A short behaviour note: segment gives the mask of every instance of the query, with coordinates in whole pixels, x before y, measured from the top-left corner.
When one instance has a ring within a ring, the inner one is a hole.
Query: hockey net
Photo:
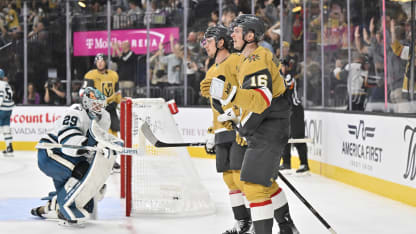
[[[121,135],[125,143],[125,147],[139,148],[139,155],[127,156],[121,155],[121,198],[125,197],[126,205],[126,217],[135,214],[151,214],[167,216],[187,216],[211,214],[216,210],[207,190],[202,185],[186,148],[182,147],[168,148],[157,148],[151,145],[144,137],[140,130],[143,121],[147,122],[158,139],[168,142],[182,142],[182,137],[164,99],[160,98],[143,98],[141,99],[128,99],[122,102],[120,115],[121,123]]]

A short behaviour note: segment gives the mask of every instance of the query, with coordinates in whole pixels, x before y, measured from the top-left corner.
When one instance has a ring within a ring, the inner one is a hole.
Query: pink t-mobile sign
[[[150,29],[150,43],[147,43],[147,33],[146,29],[117,30],[111,30],[111,43],[120,43],[127,40],[130,42],[131,50],[136,54],[146,54],[147,44],[150,44],[150,51],[157,50],[160,43],[164,43],[166,49],[170,50],[169,39],[171,34],[177,41],[179,37],[179,28],[175,27],[170,28],[156,28]],[[94,56],[98,53],[102,53],[107,54],[108,43],[107,40],[107,31],[88,31],[84,32],[74,32],[74,56]]]

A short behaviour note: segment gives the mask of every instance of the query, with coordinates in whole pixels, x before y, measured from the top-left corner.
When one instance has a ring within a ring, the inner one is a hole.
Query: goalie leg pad
[[[110,149],[110,157],[102,154],[103,150],[98,150],[92,161],[87,171],[80,180],[72,177],[66,182],[65,188],[58,192],[58,200],[60,211],[65,219],[70,220],[77,220],[87,218],[89,217],[88,211],[84,208],[91,199],[99,193],[99,191],[103,186],[105,182],[110,175],[115,160],[115,156]]]
[[[216,157],[216,164],[217,172],[224,172],[230,169],[230,159],[229,155],[230,153],[231,141],[230,143],[218,144],[215,145]]]

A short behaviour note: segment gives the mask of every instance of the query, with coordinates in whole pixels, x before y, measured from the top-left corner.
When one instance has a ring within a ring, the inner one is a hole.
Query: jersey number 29
[[[78,119],[79,118],[75,116],[71,116],[67,115],[69,116],[65,116],[62,124],[64,125],[75,126],[76,126]]]

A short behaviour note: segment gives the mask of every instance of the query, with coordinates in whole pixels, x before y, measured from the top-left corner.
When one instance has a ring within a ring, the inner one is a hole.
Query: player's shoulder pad
[[[242,54],[232,53],[227,59],[227,63],[228,63],[230,67],[232,72],[236,72],[238,69],[238,67],[241,63],[243,56],[240,55]]]
[[[67,116],[65,115],[77,116],[81,116],[83,111],[86,111],[82,108],[81,104],[74,104],[72,105],[66,110],[64,115]]]
[[[267,62],[271,60],[273,63],[274,64],[278,67],[280,66],[280,62],[276,55],[273,53],[268,49],[261,46],[259,46],[258,51],[259,55]]]
[[[118,80],[119,77],[117,72],[113,70],[107,69],[107,73],[112,76],[114,77]]]
[[[89,71],[84,75],[85,80],[86,79],[94,79],[96,76],[98,72],[98,70],[96,69],[94,69]]]
[[[72,111],[82,111],[83,109],[81,105],[82,104],[72,104],[68,109]]]
[[[250,64],[255,67],[268,66],[266,65],[268,62],[270,58],[271,60],[272,53],[267,49],[261,46],[260,46],[255,50],[247,57],[241,56],[243,57],[243,61],[247,62],[248,60],[248,64]]]

